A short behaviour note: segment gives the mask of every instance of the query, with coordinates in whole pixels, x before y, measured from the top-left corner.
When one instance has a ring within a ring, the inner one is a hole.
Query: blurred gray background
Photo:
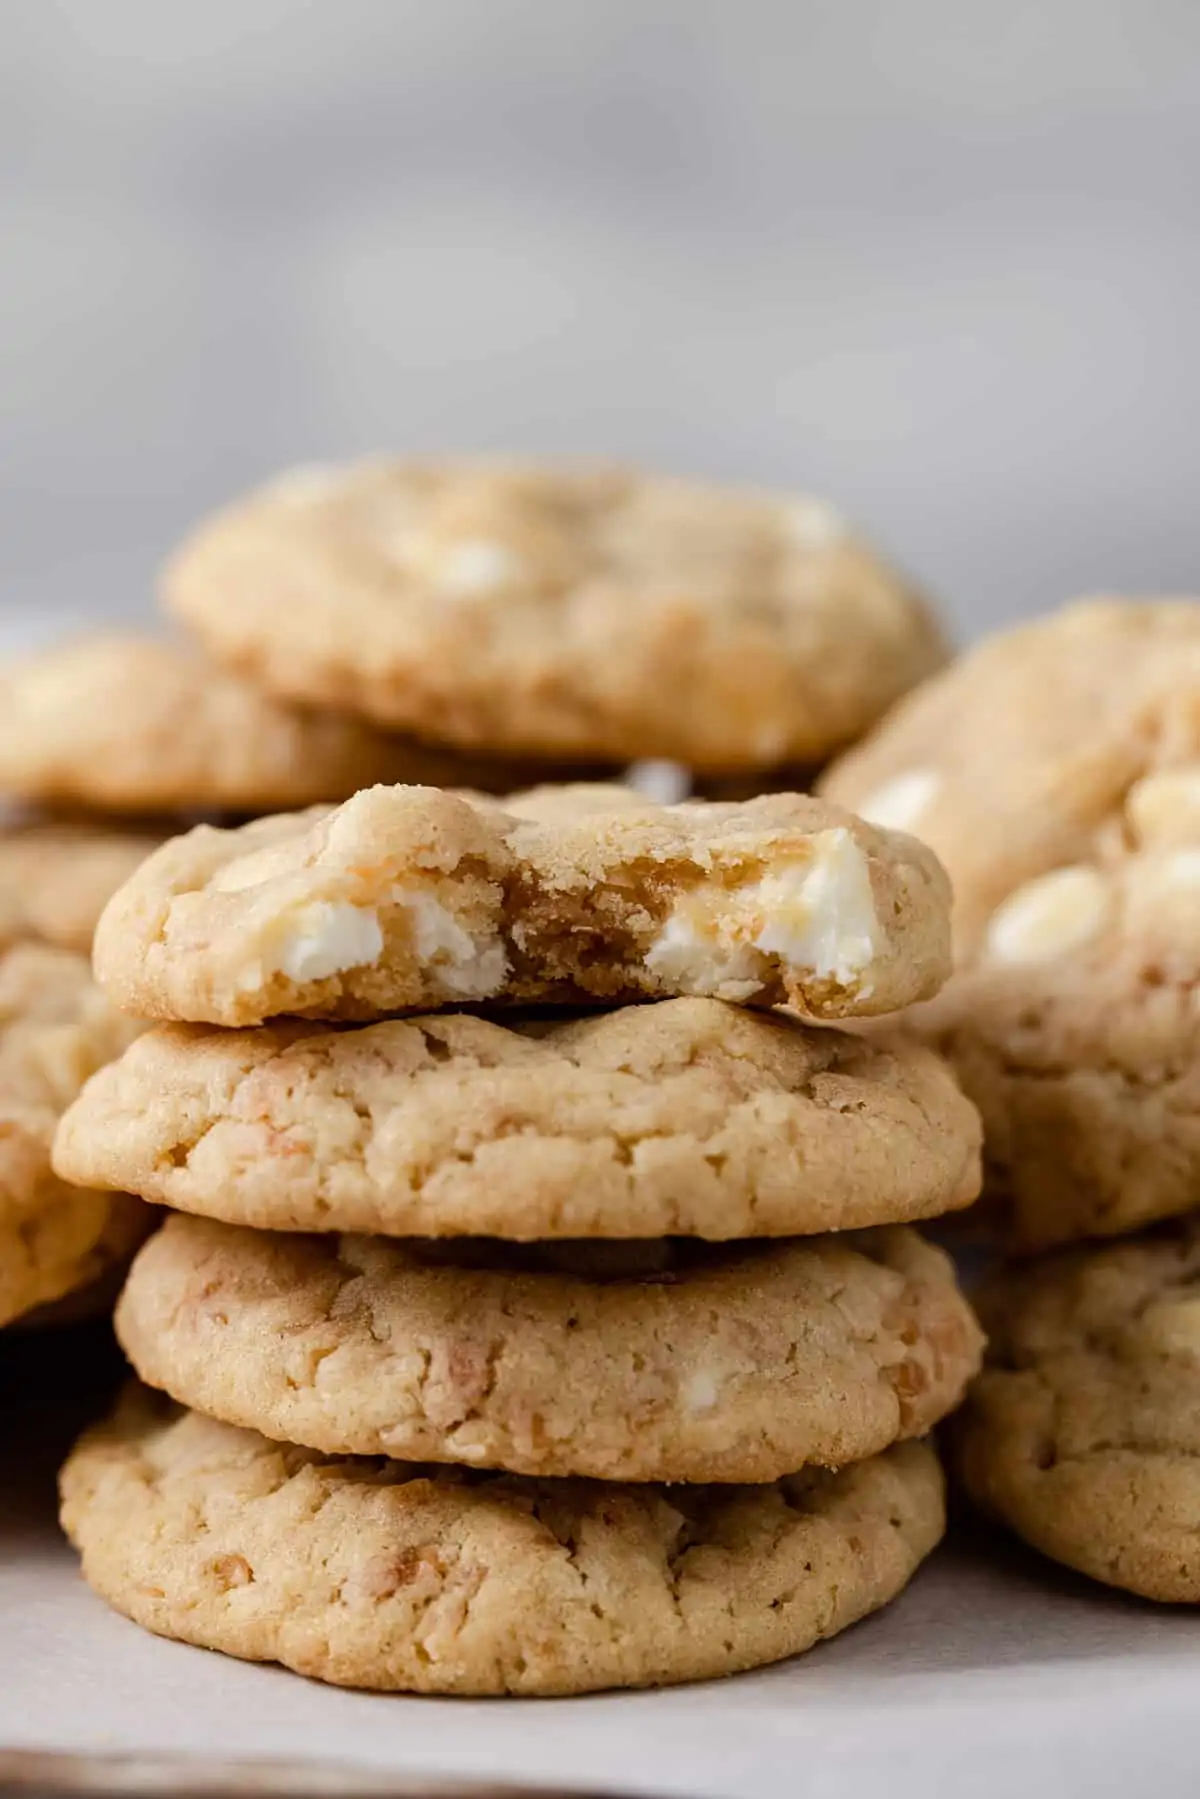
[[[202,0],[0,0],[0,605],[86,613],[148,609],[158,559],[197,514],[280,464],[386,448],[562,451],[626,456],[682,472],[813,488],[834,498],[939,594],[964,634],[1093,588],[1200,589],[1196,438],[1200,399],[1200,7],[1188,0],[830,0]]]

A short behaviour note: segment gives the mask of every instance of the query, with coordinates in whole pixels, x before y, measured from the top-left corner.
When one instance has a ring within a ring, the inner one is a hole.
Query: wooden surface
[[[321,1799],[337,1795],[370,1799],[584,1799],[562,1787],[500,1785],[368,1772],[336,1763],[223,1762],[219,1760],[130,1756],[76,1756],[39,1752],[0,1752],[0,1794],[6,1799],[70,1799],[74,1796],[98,1795],[172,1799]],[[586,1799],[603,1799],[593,1792]]]

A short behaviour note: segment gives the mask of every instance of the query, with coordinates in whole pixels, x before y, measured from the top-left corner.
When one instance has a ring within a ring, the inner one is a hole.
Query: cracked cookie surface
[[[342,800],[361,788],[383,781],[491,787],[514,784],[480,758],[461,758],[380,732],[352,716],[291,706],[273,698],[249,681],[205,661],[184,645],[130,632],[81,637],[5,666],[0,673],[0,792],[51,806],[92,808],[117,814],[167,814],[180,811],[262,812]]]
[[[58,1116],[89,1075],[129,1042],[137,1026],[114,1012],[92,981],[86,960],[45,946],[25,945],[0,953],[0,1325],[89,1281],[111,1261],[125,1254],[144,1232],[145,1209],[127,1195],[75,1188],[53,1175],[50,1149]]]
[[[195,532],[166,570],[164,600],[217,657],[289,698],[349,708],[434,741],[534,757],[601,763],[664,757],[713,774],[819,759],[862,733],[890,702],[944,660],[944,643],[923,602],[824,506],[809,499],[740,492],[622,472],[380,462],[337,471],[298,471],[229,508]]]
[[[252,1660],[281,1662],[305,1675],[342,1685],[428,1693],[548,1695],[663,1684],[723,1675],[786,1658],[836,1633],[895,1597],[944,1532],[942,1477],[933,1449],[913,1441],[834,1474],[810,1471],[767,1486],[668,1488],[472,1474],[382,1460],[334,1460],[166,1406],[141,1389],[128,1393],[113,1419],[89,1432],[70,1455],[62,1475],[63,1524],[82,1556],[85,1578],[114,1606],[150,1630]]]
[[[625,1257],[573,1243],[556,1268],[554,1253],[481,1242],[438,1245],[360,1237],[282,1235],[180,1216],[170,1219],[134,1262],[117,1312],[118,1337],[141,1379],[207,1415],[324,1451],[503,1469],[525,1475],[668,1482],[769,1482],[810,1464],[836,1467],[874,1455],[898,1440],[925,1434],[959,1402],[980,1361],[981,1337],[947,1256],[905,1228],[719,1249],[673,1242],[631,1245]]]
[[[990,1340],[987,1363],[956,1426],[956,1452],[965,1486],[977,1503],[1045,1553],[1099,1580],[1161,1601],[1200,1602],[1200,1223],[1187,1219],[1117,1245],[1061,1252],[1037,1264],[1018,1264],[994,1279],[977,1297]]]
[[[418,787],[376,787],[331,812],[284,815],[226,831],[203,826],[162,846],[109,903],[95,934],[96,973],[120,1004],[153,1017],[246,1026],[282,1014],[361,1019],[461,1002],[616,1003],[690,993],[764,1005],[786,1001],[816,1018],[879,1014],[935,992],[948,971],[949,890],[937,859],[912,839],[879,831],[812,798],[781,794],[743,803],[654,806],[624,787],[538,789],[497,803]]]
[[[82,823],[46,821],[0,830],[0,946],[30,939],[89,955],[97,921],[109,899],[162,840],[161,835],[141,834]]]
[[[56,1167],[70,1180],[135,1192],[176,1209],[270,1229],[375,1232],[393,1236],[490,1236],[514,1239],[792,1236],[935,1217],[971,1203],[980,1185],[980,1120],[935,1054],[903,1036],[866,1038],[712,1000],[681,999],[575,1019],[504,1024],[458,1013],[335,1029],[293,1020],[235,1033],[213,1027],[157,1026],[93,1079],[64,1116],[55,1142]]]

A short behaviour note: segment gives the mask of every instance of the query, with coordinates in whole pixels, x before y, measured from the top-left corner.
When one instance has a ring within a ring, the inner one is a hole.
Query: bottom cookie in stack
[[[158,1029],[89,1085],[59,1130],[58,1167],[73,1177],[125,1182],[182,1209],[137,1257],[119,1307],[118,1332],[140,1377],[186,1411],[137,1397],[76,1449],[64,1472],[64,1520],[95,1588],[150,1629],[345,1683],[435,1692],[570,1692],[725,1674],[798,1652],[892,1598],[942,1534],[941,1470],[920,1437],[957,1404],[980,1359],[980,1332],[946,1257],[898,1222],[964,1205],[978,1189],[978,1119],[930,1052],[744,1013],[714,1001],[681,1000],[580,1021],[510,1025],[451,1015],[338,1030],[300,1023],[248,1031]]]
[[[956,1426],[957,1460],[965,1487],[976,1503],[1042,1552],[1100,1581],[1160,1601],[1200,1603],[1200,1218],[1167,1224],[1118,1244],[1079,1248],[1001,1271],[978,1295],[990,1341],[988,1361]]]
[[[844,1628],[894,1597],[943,1534],[942,1475],[932,1448],[910,1441],[839,1472],[809,1471],[762,1486],[671,1487],[530,1479],[379,1460],[330,1458],[187,1412],[138,1387],[127,1394],[113,1419],[85,1436],[63,1470],[63,1518],[93,1588],[147,1629],[249,1659],[277,1661],[309,1676],[344,1685],[428,1693],[548,1695],[660,1684],[727,1674],[789,1656]]]

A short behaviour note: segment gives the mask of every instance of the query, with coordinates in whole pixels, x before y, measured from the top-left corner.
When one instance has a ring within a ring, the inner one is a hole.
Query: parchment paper
[[[1117,1799],[1144,1789],[1156,1799],[1200,1793],[1200,1614],[1145,1606],[1077,1580],[999,1539],[959,1532],[893,1608],[804,1657],[760,1674],[656,1693],[545,1702],[428,1700],[343,1692],[149,1636],[110,1612],[85,1589],[54,1521],[53,1469],[76,1424],[101,1406],[116,1365],[95,1331],[72,1329],[0,1342],[0,1748],[304,1764],[313,1771],[334,1763],[368,1774],[549,1786],[572,1790],[819,1799],[884,1795]]]

